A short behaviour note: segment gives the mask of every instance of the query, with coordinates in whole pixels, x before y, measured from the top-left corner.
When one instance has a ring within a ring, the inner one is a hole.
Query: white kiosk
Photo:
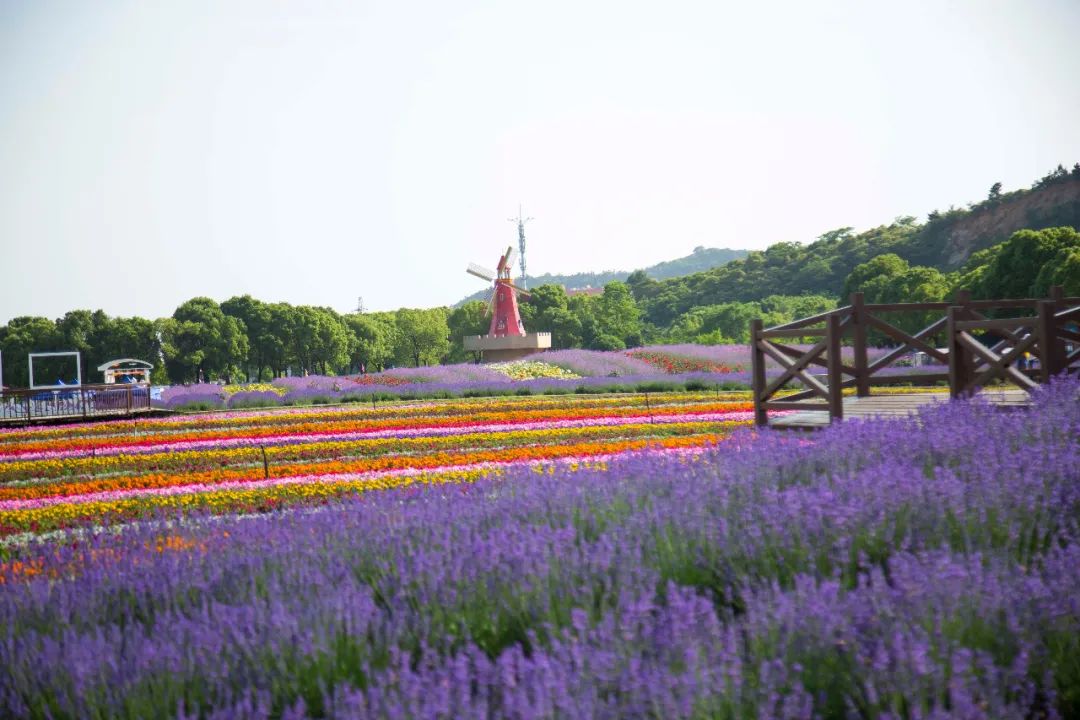
[[[98,371],[104,373],[104,384],[128,383],[149,384],[153,365],[143,360],[128,358],[110,360],[99,366]]]

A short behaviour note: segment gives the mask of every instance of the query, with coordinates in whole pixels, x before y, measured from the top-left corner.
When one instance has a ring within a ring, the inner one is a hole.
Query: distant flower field
[[[625,351],[560,350],[534,354],[520,361],[483,365],[470,363],[414,368],[397,368],[378,373],[333,377],[321,376],[276,378],[272,383],[221,386],[202,384],[166,388],[155,406],[167,409],[193,410],[236,409],[285,405],[328,404],[398,398],[442,398],[480,396],[651,391],[733,390],[750,388],[749,351],[745,345],[704,346],[700,345],[672,345],[641,348]],[[781,371],[770,359],[767,364],[767,377],[775,377]],[[871,361],[885,353],[877,350],[870,352]]]
[[[357,718],[1044,718],[1080,716],[1080,384],[1074,379],[1037,392],[1032,409],[1004,413],[979,402],[943,403],[910,420],[844,423],[808,436],[749,428],[748,404],[708,393],[498,398],[228,413],[0,432],[0,717]]]
[[[76,425],[0,433],[0,537],[171,514],[254,512],[286,505],[320,503],[377,489],[472,479],[506,467],[543,461],[579,462],[647,448],[695,449],[721,440],[736,426],[749,422],[749,402],[710,393],[590,398],[576,396],[447,401],[377,407],[350,405],[330,409],[308,408],[289,411],[253,411],[191,417]]]

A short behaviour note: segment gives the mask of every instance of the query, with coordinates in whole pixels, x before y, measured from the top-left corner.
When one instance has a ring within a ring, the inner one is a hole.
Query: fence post
[[[964,317],[963,307],[953,306],[948,309],[947,330],[947,336],[949,368],[950,397],[957,398],[963,395],[970,380],[967,370],[967,354],[959,341],[959,336],[955,324]]]
[[[763,396],[766,387],[764,354],[758,345],[763,327],[763,321],[759,318],[751,320],[751,338],[752,394],[756,426],[767,426],[768,422],[767,413],[764,407],[765,398]]]
[[[867,335],[866,312],[863,292],[851,293],[850,301],[854,331],[853,341],[854,345],[854,365],[856,372],[856,389],[858,397],[866,397],[870,395],[870,385],[868,371],[867,348]]]
[[[826,330],[827,334],[828,356],[827,372],[828,382],[828,401],[830,417],[830,422],[843,420],[843,414],[841,340],[840,317],[836,312],[828,316]]]
[[[1041,350],[1040,374],[1042,383],[1048,383],[1052,377],[1064,370],[1064,358],[1063,347],[1057,342],[1057,331],[1055,315],[1056,303],[1052,300],[1040,300],[1038,304],[1037,335],[1037,342]]]

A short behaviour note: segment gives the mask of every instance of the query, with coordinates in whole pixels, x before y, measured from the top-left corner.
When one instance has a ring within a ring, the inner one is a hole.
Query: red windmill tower
[[[470,264],[466,272],[487,281],[493,282],[493,287],[487,303],[487,312],[492,316],[488,334],[483,336],[469,336],[464,339],[465,350],[481,353],[484,362],[512,360],[551,347],[551,333],[527,333],[521,320],[517,300],[518,293],[528,297],[529,293],[513,284],[511,277],[515,252],[512,246],[500,257],[496,272],[475,264]]]

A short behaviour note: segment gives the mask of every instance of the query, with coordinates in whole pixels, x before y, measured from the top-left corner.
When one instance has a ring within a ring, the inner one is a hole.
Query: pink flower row
[[[124,500],[142,497],[164,497],[188,494],[197,494],[240,489],[245,490],[313,483],[329,483],[359,481],[370,481],[390,477],[403,477],[438,473],[496,469],[517,466],[562,466],[583,462],[603,462],[619,457],[658,452],[691,456],[706,451],[705,447],[639,450],[620,453],[574,456],[552,460],[541,460],[489,461],[471,464],[367,472],[297,476],[249,481],[230,481],[206,485],[198,484],[156,488],[150,488],[97,492],[80,495],[0,501],[0,511],[13,511],[47,507],[62,504],[76,504]]]
[[[257,447],[261,445],[287,445],[400,437],[429,437],[484,433],[542,430],[591,426],[606,427],[641,423],[647,421],[647,416],[614,417],[516,423],[501,423],[472,426],[405,428],[315,435],[307,434],[287,434],[247,438],[237,438],[164,442],[151,445],[127,446],[120,444],[95,449],[97,455],[169,453],[209,448],[220,449],[232,447]],[[734,411],[722,413],[692,413],[658,416],[652,419],[654,424],[690,422],[740,422],[750,420],[753,415],[752,411]],[[51,459],[86,456],[86,449],[18,453],[0,457],[0,465],[3,461]]]

